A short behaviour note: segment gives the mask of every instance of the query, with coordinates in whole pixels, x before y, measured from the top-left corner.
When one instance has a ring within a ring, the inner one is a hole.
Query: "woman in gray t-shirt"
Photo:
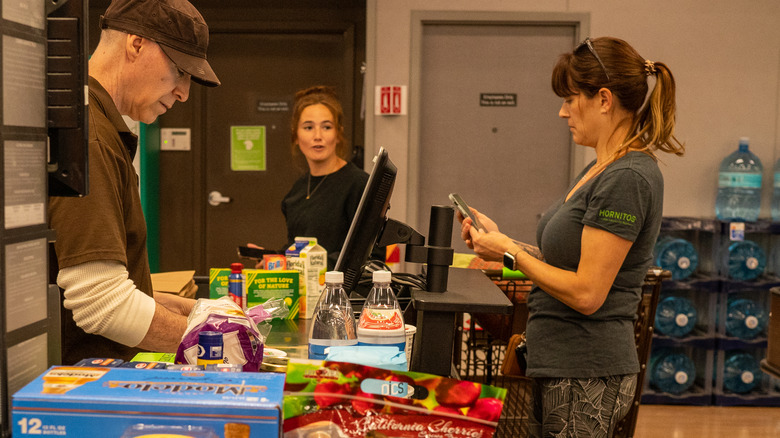
[[[528,298],[529,317],[527,327],[527,375],[534,378],[538,388],[534,409],[538,427],[534,436],[565,436],[610,437],[617,422],[626,414],[634,396],[639,368],[633,326],[644,280],[661,223],[663,203],[663,179],[656,162],[656,151],[683,155],[684,147],[674,136],[675,108],[675,83],[671,71],[662,63],[643,59],[627,42],[612,37],[587,39],[571,52],[561,56],[552,73],[552,90],[564,100],[558,115],[567,121],[575,143],[595,149],[596,157],[543,216],[537,228],[537,247],[518,242],[501,233],[494,221],[475,211],[487,231],[476,230],[468,219],[462,221],[462,238],[475,253],[486,260],[498,260],[526,274],[535,284]],[[648,76],[655,76],[655,85],[648,99]]]

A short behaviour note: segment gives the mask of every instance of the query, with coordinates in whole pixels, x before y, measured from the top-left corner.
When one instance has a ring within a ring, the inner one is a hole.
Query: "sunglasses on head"
[[[589,37],[588,37],[575,48],[575,52],[584,46],[586,46],[593,55],[601,67],[608,81],[610,80],[607,70],[604,64],[593,46],[591,41]]]

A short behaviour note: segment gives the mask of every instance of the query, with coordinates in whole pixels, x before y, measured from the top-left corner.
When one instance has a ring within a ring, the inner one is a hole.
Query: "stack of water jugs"
[[[760,206],[763,168],[760,159],[750,151],[748,138],[740,138],[738,149],[723,160],[720,167],[716,205],[716,221],[709,234],[690,229],[673,221],[666,221],[654,250],[654,264],[672,273],[672,279],[664,283],[655,318],[653,347],[645,381],[649,383],[643,396],[644,403],[716,404],[721,405],[767,405],[780,406],[780,388],[777,381],[761,371],[759,363],[766,355],[766,332],[768,321],[769,289],[780,285],[775,254],[780,254],[780,247],[772,239],[780,237],[780,161],[775,164],[771,214],[773,221],[758,221]],[[698,269],[709,263],[712,268]]]

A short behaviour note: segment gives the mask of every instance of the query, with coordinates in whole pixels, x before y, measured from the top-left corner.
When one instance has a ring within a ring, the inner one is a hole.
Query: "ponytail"
[[[674,77],[666,64],[659,62],[645,61],[645,72],[649,75],[653,73],[656,77],[656,84],[642,109],[638,113],[630,134],[623,144],[630,145],[638,140],[642,145],[637,149],[649,151],[655,149],[681,156],[685,153],[684,145],[679,142],[674,135],[674,130],[676,115],[675,93],[676,89]],[[628,145],[627,148],[634,149]]]

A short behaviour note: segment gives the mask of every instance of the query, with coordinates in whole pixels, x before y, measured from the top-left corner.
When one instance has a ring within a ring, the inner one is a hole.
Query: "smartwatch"
[[[503,266],[510,270],[517,270],[515,257],[512,253],[508,252],[505,252],[503,256]]]

